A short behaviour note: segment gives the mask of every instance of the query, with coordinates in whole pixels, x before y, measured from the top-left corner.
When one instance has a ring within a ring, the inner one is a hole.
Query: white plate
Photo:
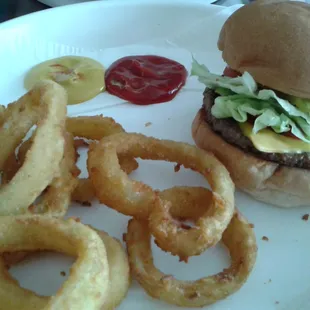
[[[44,4],[49,6],[54,7],[79,3],[91,1],[98,1],[96,0],[36,0]],[[205,0],[206,4],[210,4],[216,2],[216,0]],[[107,1],[111,1],[109,0],[104,0]]]
[[[0,77],[1,103],[6,103],[16,99],[25,92],[22,82],[26,71],[32,66],[43,60],[68,54],[84,55],[92,57],[100,61],[106,66],[121,56],[129,54],[155,53],[175,59],[183,63],[189,70],[192,52],[213,71],[220,72],[225,67],[216,46],[217,37],[222,24],[235,8],[226,9],[216,6],[205,5],[205,1],[187,1],[183,0],[167,1],[114,1],[93,2],[47,10],[4,23],[0,27],[1,48],[0,53],[1,68]],[[254,224],[259,248],[257,263],[249,279],[242,289],[233,295],[209,308],[215,310],[265,310],[280,309],[293,300],[293,305],[286,309],[297,309],[294,301],[305,297],[309,286],[310,249],[309,245],[310,223],[301,220],[302,215],[310,211],[306,208],[284,210],[262,204],[252,200],[246,194],[236,193],[237,205],[247,218]],[[113,117],[124,126],[126,130],[139,132],[150,135],[193,143],[190,131],[191,123],[201,104],[203,88],[191,77],[183,91],[170,103],[142,107],[128,104],[105,93],[87,103],[69,107],[69,115],[96,114],[101,113]],[[14,268],[13,273],[19,280],[21,284],[42,294],[53,294],[63,280],[59,271],[67,270],[72,261],[61,256],[44,255],[35,262],[29,262]],[[177,259],[162,252],[153,246],[156,265],[165,272],[183,279],[194,279],[217,272],[228,265],[229,261],[225,251],[219,246],[209,250],[201,256],[190,259],[189,264],[179,263]],[[152,162],[143,162],[133,177],[144,180],[156,188],[165,188],[175,185],[204,185],[203,181],[197,174],[183,170],[177,174],[173,172],[172,165]],[[92,208],[73,206],[68,213],[81,217],[83,222],[91,224],[121,239],[123,233],[126,229],[127,218],[106,207],[94,203]],[[180,309],[152,299],[134,282],[126,299],[119,309]],[[267,236],[270,242],[262,241],[262,236]],[[152,126],[144,127],[146,122],[152,122]]]

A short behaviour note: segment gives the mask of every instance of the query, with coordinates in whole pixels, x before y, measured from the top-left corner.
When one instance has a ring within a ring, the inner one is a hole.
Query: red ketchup
[[[105,76],[106,90],[111,94],[137,105],[146,105],[166,102],[173,99],[184,85],[187,77],[187,70],[183,65],[173,60],[159,56],[149,55],[144,55],[142,56],[131,56],[122,58],[113,63],[107,71]]]

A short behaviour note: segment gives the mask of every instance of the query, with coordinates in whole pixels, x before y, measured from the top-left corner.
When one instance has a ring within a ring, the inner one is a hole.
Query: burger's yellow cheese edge
[[[253,126],[248,123],[238,123],[244,135],[250,139],[257,150],[267,153],[295,153],[310,152],[310,144],[303,141],[291,138],[278,134],[273,131],[268,129],[264,129],[255,134],[253,132]]]

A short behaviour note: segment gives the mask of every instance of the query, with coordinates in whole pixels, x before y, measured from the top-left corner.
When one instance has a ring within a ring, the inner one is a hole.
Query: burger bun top
[[[277,1],[272,2],[258,1],[244,6],[235,12],[230,16],[222,27],[218,41],[218,47],[222,52],[222,57],[231,68],[242,73],[246,71],[250,73],[257,82],[269,88],[297,97],[310,99],[310,4],[294,1],[287,2]]]

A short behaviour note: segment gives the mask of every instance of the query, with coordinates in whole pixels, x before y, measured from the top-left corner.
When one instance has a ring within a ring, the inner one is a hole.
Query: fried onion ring
[[[17,159],[15,155],[15,150],[14,152],[10,154],[6,161],[2,170],[1,179],[1,185],[9,183],[21,166]]]
[[[0,296],[1,304],[6,310],[15,309],[23,310],[44,309],[78,309],[82,310],[87,309],[99,310],[107,299],[109,288],[109,269],[106,250],[104,244],[96,232],[88,227],[72,219],[66,220],[62,220],[50,217],[38,215],[31,216],[0,217],[0,226],[3,237],[0,242],[0,252],[30,251],[43,250],[52,250],[73,256],[77,256],[77,260],[71,268],[70,275],[63,285],[53,297],[41,297],[30,291],[19,286],[17,282],[9,274],[4,264],[2,259],[0,259],[0,273],[5,281],[0,281]]]
[[[71,202],[71,196],[78,183],[78,176],[80,172],[76,165],[76,154],[74,146],[74,140],[72,135],[66,132],[64,155],[62,160],[60,164],[60,168],[59,175],[56,176],[43,194],[40,202],[31,206],[30,209],[31,213],[39,214],[43,213],[59,217],[62,217],[66,214]]]
[[[92,228],[94,227],[88,226],[95,230],[104,243],[106,249],[109,268],[109,275],[110,283],[106,300],[100,310],[112,310],[116,308],[124,300],[127,295],[131,282],[131,277],[129,264],[127,255],[122,245],[119,240],[110,236],[106,232],[99,230]],[[14,265],[23,260],[25,256],[15,257],[10,257],[10,255],[16,253],[5,253],[6,258],[5,260],[7,269]],[[49,299],[43,297],[39,297],[32,293],[35,297],[33,296],[34,300],[39,299],[39,304],[41,305],[42,309]],[[7,277],[8,273],[1,267],[0,271],[4,272]],[[31,254],[31,251],[26,253]]]
[[[72,201],[80,203],[89,203],[96,197],[94,188],[92,184],[88,178],[80,178],[78,182],[77,186],[74,190],[71,197]]]
[[[71,133],[76,137],[92,140],[99,140],[104,137],[119,133],[125,132],[122,126],[116,122],[113,118],[108,117],[104,117],[101,115],[96,116],[89,116],[71,117],[67,118],[66,125],[67,131]],[[95,191],[92,184],[89,179],[81,179],[79,184],[74,191],[72,195],[72,200],[79,202],[89,202],[95,198]],[[136,160],[127,156],[121,156],[119,159],[122,170],[129,174],[138,168],[138,164]]]
[[[179,256],[181,261],[187,261],[190,256],[199,255],[208,248],[215,245],[221,238],[223,233],[227,226],[227,212],[221,199],[215,194],[200,187],[176,187],[159,193],[160,198],[168,203],[155,204],[153,209],[149,217],[149,227],[152,234],[155,238],[155,242],[161,249],[174,255]],[[192,227],[184,227],[173,215],[187,219],[191,214],[190,219],[195,219],[195,225]]]
[[[164,203],[150,186],[138,181],[132,180],[122,171],[118,160],[118,156],[123,155],[136,158],[156,160],[162,160],[181,163],[185,168],[189,168],[202,174],[210,183],[213,192],[214,200],[214,204],[208,213],[206,220],[208,224],[209,236],[213,236],[213,241],[209,243],[211,244],[221,239],[222,232],[226,229],[233,215],[234,209],[234,186],[227,170],[214,156],[191,145],[184,143],[167,140],[161,140],[139,134],[120,133],[104,138],[95,144],[91,144],[88,153],[87,168],[99,201],[121,213],[141,219],[147,219],[156,205]],[[156,210],[161,207],[159,205]]]
[[[71,117],[66,119],[66,129],[74,136],[92,140],[96,140],[115,133],[124,132],[124,130],[121,125],[114,121],[112,118],[100,116],[85,116],[81,117]],[[7,182],[14,176],[20,165],[24,162],[26,155],[32,144],[32,139],[30,138],[22,143],[18,151],[17,160],[16,162],[15,156],[9,156],[9,161],[5,166],[3,176],[3,181]],[[72,201],[81,202],[89,202],[95,198],[95,191],[93,186],[89,179],[81,178],[74,190],[71,197]],[[128,174],[137,169],[138,165],[137,160],[124,156],[120,158],[120,164],[123,170]],[[81,145],[86,146],[86,143]],[[80,146],[81,142],[77,145]]]
[[[62,217],[66,214],[71,202],[71,195],[78,183],[77,175],[80,173],[75,164],[76,160],[75,148],[74,148],[72,135],[67,133],[65,137],[66,145],[65,143],[64,155],[60,165],[60,174],[54,178],[52,182],[40,197],[40,201],[33,204],[29,207],[29,212],[36,214],[43,214],[58,217]],[[12,265],[24,259],[29,254],[26,252],[15,252],[11,253],[4,253],[3,257],[6,265]]]
[[[78,184],[78,176],[80,172],[76,165],[77,158],[74,146],[74,140],[72,135],[66,132],[65,137],[64,155],[59,168],[59,172],[48,186],[40,197],[40,201],[32,204],[28,208],[31,213],[38,214],[42,213],[54,216],[61,217],[66,214],[71,202],[71,194]],[[32,137],[27,140],[20,146],[18,154],[18,159],[16,160],[14,155],[11,155],[4,170],[3,177],[3,182],[9,182],[24,162],[27,154],[32,145]]]
[[[212,192],[207,190],[203,187],[176,186],[159,192],[159,197],[163,200],[170,202],[169,215],[175,219],[180,221],[189,220],[196,222],[199,218],[203,216],[207,209],[201,206],[207,205],[208,207],[208,202],[212,200]]]
[[[100,310],[112,310],[116,308],[124,300],[127,295],[131,282],[131,277],[129,264],[127,255],[122,245],[119,240],[110,236],[105,232],[97,230],[96,231],[103,241],[106,248],[109,267],[110,284],[106,301]]]
[[[15,150],[23,138],[35,123],[37,126],[32,146],[27,155],[25,161],[9,183],[2,185],[0,189],[0,215],[17,215],[29,212],[28,208],[50,183],[59,171],[59,165],[64,153],[64,130],[66,114],[67,96],[65,90],[59,85],[51,81],[43,81],[36,84],[34,88],[16,102],[9,104],[6,111],[7,115],[0,132],[0,139],[3,143],[0,149],[0,170],[2,170],[8,158]]]
[[[5,115],[6,117],[5,111],[6,113],[6,107],[2,105],[0,105],[0,126],[2,126],[2,125],[5,120]]]
[[[139,283],[150,296],[159,299],[168,303],[184,307],[201,307],[212,304],[219,300],[226,298],[241,288],[248,278],[256,261],[257,252],[257,248],[255,236],[250,224],[246,220],[238,211],[236,211],[228,227],[224,232],[222,241],[228,249],[230,253],[232,261],[230,267],[215,275],[207,277],[194,281],[182,281],[178,280],[171,275],[165,275],[154,266],[153,258],[151,250],[151,234],[147,221],[141,221],[134,219],[130,220],[128,226],[128,231],[126,235],[126,241],[130,264],[133,274]],[[192,195],[188,195],[187,201],[187,205],[181,200],[175,210],[180,210],[196,203],[196,194],[194,191]],[[174,192],[177,197],[181,195],[178,188],[168,190],[172,196]],[[193,219],[195,219],[196,215],[194,210]],[[191,209],[189,208],[186,212],[187,214]],[[208,201],[203,202],[208,205]]]

